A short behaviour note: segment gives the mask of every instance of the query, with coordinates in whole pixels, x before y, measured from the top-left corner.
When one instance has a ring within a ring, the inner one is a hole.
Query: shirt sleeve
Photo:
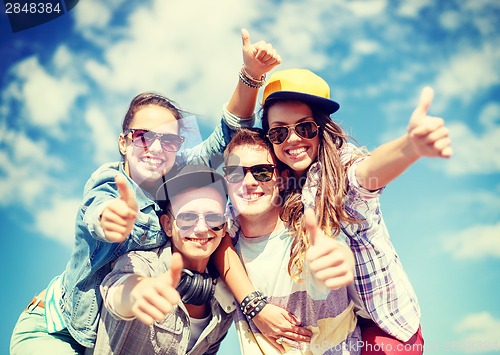
[[[215,169],[223,163],[223,153],[227,145],[236,131],[240,128],[248,128],[253,126],[255,121],[255,114],[248,118],[239,118],[228,111],[225,103],[222,109],[222,118],[220,122],[216,127],[209,137],[194,147],[183,150],[180,155],[180,164],[200,164],[209,166]]]
[[[133,251],[119,257],[113,264],[112,269],[104,278],[100,286],[100,291],[103,298],[104,305],[114,318],[124,320],[131,320],[136,318],[134,317],[124,317],[116,312],[116,306],[114,303],[114,293],[118,286],[122,285],[130,276],[135,275],[146,276],[148,277],[155,276],[155,270],[161,270],[159,264],[157,249],[153,250],[145,251]]]

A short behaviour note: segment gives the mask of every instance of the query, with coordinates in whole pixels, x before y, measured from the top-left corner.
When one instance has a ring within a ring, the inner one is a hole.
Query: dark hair
[[[224,160],[225,164],[227,164],[229,157],[234,150],[236,148],[243,145],[247,145],[256,146],[268,151],[272,153],[272,148],[270,142],[266,138],[263,130],[259,128],[242,128],[237,131],[228,144],[224,152]]]
[[[173,101],[160,94],[152,92],[143,92],[134,97],[130,103],[128,109],[122,122],[122,132],[127,131],[130,127],[131,123],[135,116],[138,111],[144,107],[149,105],[163,107],[169,110],[174,116],[177,121],[178,121],[179,131],[184,128],[184,124],[182,118],[188,115],[186,112],[179,109]],[[120,152],[123,159],[124,155]]]
[[[173,101],[162,95],[152,92],[145,92],[139,94],[133,98],[126,113],[122,123],[122,132],[124,132],[131,127],[130,125],[136,113],[145,106],[151,105],[156,106],[163,107],[171,111],[171,112],[178,121],[180,121],[180,129],[182,126],[182,119],[186,113],[179,109]]]
[[[319,146],[317,159],[321,164],[321,180],[315,200],[315,211],[320,228],[328,235],[335,237],[341,232],[341,222],[353,223],[357,221],[345,212],[344,199],[348,189],[347,169],[357,157],[363,155],[363,151],[359,150],[345,163],[341,162],[340,149],[350,137],[346,134],[338,124],[331,119],[330,115],[305,102],[299,101],[309,106],[315,121],[319,127]],[[303,269],[306,251],[310,244],[303,221],[304,206],[301,199],[302,191],[302,184],[307,180],[301,177],[298,184],[288,185],[280,216],[289,228],[294,231],[295,238],[291,246],[291,255],[288,269],[293,279],[297,279]],[[268,115],[269,109],[276,103],[285,101],[268,100],[262,108],[261,113],[263,129],[266,133],[269,129],[269,119]]]

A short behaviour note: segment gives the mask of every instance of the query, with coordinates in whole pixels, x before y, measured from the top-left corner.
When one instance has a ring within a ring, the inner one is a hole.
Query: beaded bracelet
[[[243,65],[239,73],[239,79],[246,85],[252,88],[259,88],[263,86],[265,84],[266,80],[266,74],[263,74],[261,78],[259,79],[254,78],[248,74],[244,68],[244,66]]]

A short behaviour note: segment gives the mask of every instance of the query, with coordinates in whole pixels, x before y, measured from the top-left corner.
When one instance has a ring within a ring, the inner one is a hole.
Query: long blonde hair
[[[328,115],[310,106],[315,122],[320,126],[319,135],[320,139],[317,160],[321,165],[321,178],[315,200],[315,211],[319,225],[325,234],[334,238],[338,236],[341,230],[341,222],[350,223],[357,221],[345,211],[344,202],[348,187],[347,176],[347,169],[357,158],[366,154],[366,150],[361,148],[356,151],[347,163],[342,163],[339,150],[345,145],[350,137]],[[293,280],[299,280],[304,268],[305,254],[310,245],[309,237],[304,225],[303,216],[304,208],[301,197],[303,184],[307,179],[303,178],[288,184],[280,217],[291,231],[294,239],[291,246],[291,252],[288,271]],[[262,125],[266,133],[269,129],[268,115],[266,114],[275,101],[263,106]]]

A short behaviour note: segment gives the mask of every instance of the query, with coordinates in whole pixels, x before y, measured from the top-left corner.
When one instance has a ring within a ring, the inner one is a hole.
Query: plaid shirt
[[[392,243],[380,209],[380,203],[379,198],[382,190],[371,192],[361,187],[357,182],[355,175],[356,167],[360,160],[351,166],[348,172],[349,188],[346,204],[346,210],[352,216],[362,221],[360,223],[342,224],[342,231],[348,236],[347,241],[356,258],[356,265],[354,285],[355,291],[354,299],[359,297],[364,311],[384,331],[402,341],[406,341],[417,332],[420,322],[420,308],[416,295]]]
[[[406,341],[418,331],[421,313],[416,295],[392,243],[380,209],[379,197],[383,189],[376,191],[368,191],[358,184],[355,173],[357,165],[365,158],[360,158],[348,168],[348,174],[349,186],[345,204],[347,212],[353,217],[361,221],[357,223],[342,223],[342,232],[338,239],[343,240],[350,246],[356,260],[354,286],[348,288],[350,297],[355,303],[358,309],[358,315],[365,318],[370,318],[384,331],[402,341]],[[302,200],[305,206],[313,206],[315,201],[310,198],[316,194],[321,174],[318,162],[309,168],[307,181],[302,191]],[[352,155],[355,148],[352,144],[348,144],[341,153],[341,160],[345,164]]]

